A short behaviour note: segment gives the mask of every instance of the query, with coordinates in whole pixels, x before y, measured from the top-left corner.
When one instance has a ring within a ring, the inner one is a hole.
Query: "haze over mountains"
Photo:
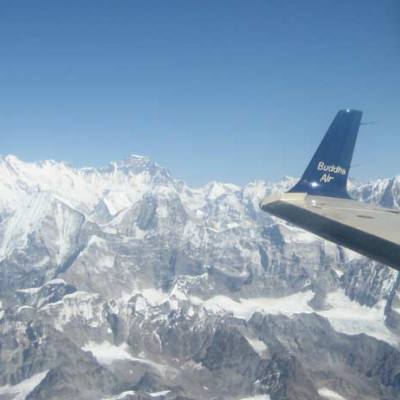
[[[260,210],[257,204],[264,195],[289,188],[296,180],[288,178],[274,184],[259,181],[243,186],[213,182],[199,188],[191,188],[146,157],[133,156],[100,169],[88,168],[76,169],[59,162],[26,163],[13,156],[2,157],[0,165],[0,399],[185,399],[226,399],[317,400],[399,399],[400,393],[400,280],[398,273],[271,217]],[[363,184],[354,181],[350,190],[354,198],[398,209],[400,200],[400,177]]]

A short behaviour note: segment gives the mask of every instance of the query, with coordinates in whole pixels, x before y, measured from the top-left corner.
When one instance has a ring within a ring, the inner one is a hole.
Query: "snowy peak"
[[[112,163],[109,166],[97,169],[93,168],[74,168],[62,162],[44,161],[33,163],[21,161],[15,156],[9,155],[0,160],[0,208],[13,211],[23,201],[25,197],[37,192],[46,192],[54,194],[68,204],[82,212],[89,215],[102,200],[109,208],[110,213],[114,214],[127,207],[142,197],[144,193],[165,187],[174,188],[175,182],[166,170],[160,167],[147,157],[132,155],[124,160]]]
[[[164,175],[169,176],[169,173],[163,168],[162,168],[150,158],[146,156],[142,156],[134,154],[131,154],[130,156],[122,160],[111,162],[108,166],[97,169],[101,173],[114,173],[121,172],[130,175],[135,174],[146,173],[152,176],[158,173]]]

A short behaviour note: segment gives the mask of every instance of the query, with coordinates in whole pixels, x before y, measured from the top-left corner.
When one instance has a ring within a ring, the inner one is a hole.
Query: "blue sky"
[[[12,153],[25,160],[53,159],[66,161],[76,166],[90,165],[99,166],[134,153],[147,155],[190,184],[196,185],[215,180],[243,183],[256,179],[276,180],[285,175],[299,176],[338,109],[350,107],[364,110],[364,121],[377,121],[361,128],[352,176],[363,180],[400,174],[400,2],[396,0],[254,0],[250,1],[192,0],[42,1],[1,0],[0,5],[0,154]]]

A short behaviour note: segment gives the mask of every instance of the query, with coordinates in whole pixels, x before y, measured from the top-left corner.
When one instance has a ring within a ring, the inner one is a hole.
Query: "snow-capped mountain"
[[[146,157],[134,155],[103,168],[76,168],[53,161],[26,163],[13,156],[0,158],[0,399],[269,399],[273,400],[294,399],[399,399],[400,393],[400,279],[396,272],[269,216],[259,210],[258,202],[267,194],[288,189],[296,180],[288,177],[275,184],[259,181],[243,186],[213,182],[198,188],[191,188]],[[391,207],[400,207],[400,177],[363,184],[352,181],[351,191],[354,198]]]

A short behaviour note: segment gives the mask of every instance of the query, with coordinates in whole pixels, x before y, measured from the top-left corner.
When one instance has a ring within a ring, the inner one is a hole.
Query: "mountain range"
[[[217,182],[194,188],[171,176],[169,172],[147,157],[135,155],[101,168],[74,168],[62,162],[48,161],[28,163],[10,155],[0,158],[0,400],[78,399],[131,400],[225,399],[232,400],[394,400],[400,398],[400,277],[396,271],[312,235],[270,216],[258,209],[262,196],[289,189],[297,179],[285,178],[275,184],[259,180],[242,186]],[[400,208],[400,177],[364,183],[350,181],[350,193],[358,200],[393,208]]]

